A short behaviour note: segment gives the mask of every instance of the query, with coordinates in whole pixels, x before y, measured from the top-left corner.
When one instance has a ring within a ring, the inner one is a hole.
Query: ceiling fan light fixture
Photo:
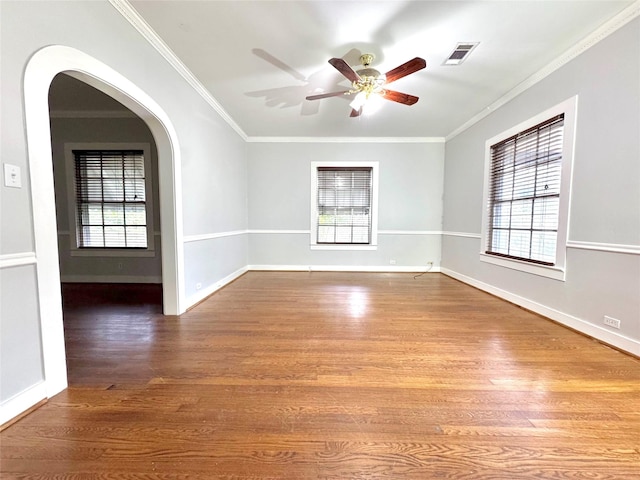
[[[367,103],[368,97],[366,93],[362,91],[358,93],[357,93],[354,98],[350,103],[350,107],[354,110],[358,111],[359,110]]]
[[[351,81],[351,89],[344,91],[339,91],[307,96],[306,100],[317,100],[330,97],[346,95],[355,95],[350,105],[352,109],[350,117],[357,117],[364,112],[365,104],[367,113],[371,113],[375,108],[375,103],[379,100],[385,99],[390,101],[407,105],[414,105],[419,99],[415,96],[388,89],[387,85],[422,69],[426,67],[426,61],[420,57],[416,57],[383,74],[377,70],[369,67],[374,58],[373,54],[364,54],[359,58],[364,68],[356,72],[344,59],[336,57],[329,59],[328,63],[341,73],[344,77]],[[370,105],[373,101],[374,106]]]
[[[381,94],[377,94],[369,97],[366,101],[362,108],[363,115],[368,116],[374,114],[381,109],[382,105],[384,104],[383,99]]]
[[[378,111],[381,107],[383,103],[382,100],[383,91],[381,94],[376,94],[370,95],[365,92],[360,92],[356,94],[354,98],[351,102],[349,106],[355,111],[363,114],[364,115],[371,115]]]

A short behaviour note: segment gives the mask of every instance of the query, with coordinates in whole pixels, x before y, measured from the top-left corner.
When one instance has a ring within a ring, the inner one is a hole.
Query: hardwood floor
[[[136,291],[104,298],[96,291],[84,298],[67,289],[65,320],[70,388],[0,434],[2,478],[77,479],[318,479],[323,480],[428,479],[606,479],[625,480],[640,479],[640,361],[438,273],[414,278],[408,274],[250,272],[180,317],[162,317],[158,303],[139,306],[130,302]]]

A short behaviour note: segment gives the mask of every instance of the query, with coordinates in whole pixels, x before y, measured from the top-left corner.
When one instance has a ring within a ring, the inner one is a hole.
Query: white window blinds
[[[371,240],[371,233],[372,217],[371,213],[372,189],[372,167],[318,167],[317,173],[318,177],[317,207],[318,211],[317,220],[317,244],[369,244]]]
[[[147,248],[147,225],[144,158],[143,150],[134,150],[86,151],[74,150],[75,168],[77,243],[79,248]]]
[[[489,224],[489,234],[487,238],[486,253],[546,265],[554,265],[556,260],[556,249],[559,215],[560,179],[561,175],[564,115],[562,114],[491,146],[491,166],[489,174],[489,184],[490,188],[488,208]]]

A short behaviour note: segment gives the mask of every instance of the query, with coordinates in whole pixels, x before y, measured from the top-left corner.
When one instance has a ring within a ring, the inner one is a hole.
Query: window
[[[312,244],[317,246],[360,247],[376,246],[377,237],[376,233],[375,200],[375,187],[377,183],[377,164],[364,163],[344,165],[328,164],[315,161],[312,168],[312,190]]]
[[[567,225],[569,188],[571,173],[575,99],[550,110],[487,142],[487,166],[485,185],[485,203],[487,210],[485,215],[483,233],[483,260],[556,278],[563,279]],[[545,268],[551,271],[556,270],[561,273],[545,273]],[[524,263],[531,267],[522,267]]]
[[[489,205],[489,215],[490,231],[486,253],[550,265],[554,265],[555,261],[562,154],[562,143],[564,115],[561,114],[541,124],[507,139],[491,147],[491,161]]]
[[[73,150],[75,172],[76,214],[76,239],[78,248],[139,248],[146,249],[148,245],[147,224],[146,191],[145,158],[143,150]]]

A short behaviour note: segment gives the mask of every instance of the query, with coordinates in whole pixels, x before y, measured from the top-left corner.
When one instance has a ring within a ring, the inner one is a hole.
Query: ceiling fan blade
[[[361,115],[362,113],[362,107],[357,110],[356,109],[352,109],[350,116],[351,117],[357,117]]]
[[[419,57],[417,57],[393,69],[386,73],[386,82],[387,84],[395,81],[403,77],[416,72],[426,67],[426,61]]]
[[[391,90],[385,90],[383,97],[388,100],[407,105],[412,105],[416,103],[419,99],[419,97],[399,92]]]
[[[361,79],[359,76],[346,62],[346,61],[341,58],[331,58],[328,62],[335,68],[343,75],[352,82],[355,82]]]
[[[308,96],[307,95],[306,100],[316,100],[331,97],[346,95],[350,93],[349,89],[348,90],[342,91],[327,93]]]

